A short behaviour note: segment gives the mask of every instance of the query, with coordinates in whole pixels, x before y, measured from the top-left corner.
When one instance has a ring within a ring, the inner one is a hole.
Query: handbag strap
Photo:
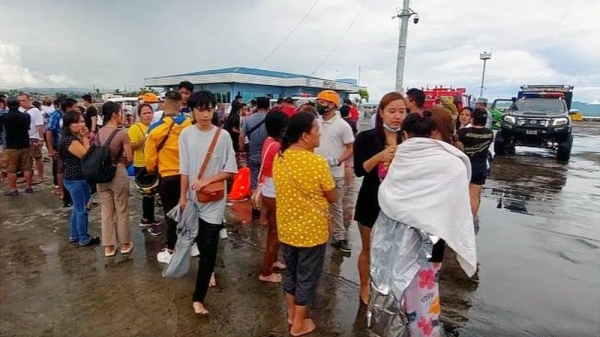
[[[310,203],[323,215],[329,220],[333,219],[332,218],[328,210],[323,209],[322,206],[312,199],[311,196],[306,193],[293,178],[282,155],[281,154],[282,159],[282,163],[284,168],[286,171],[287,175],[294,186],[305,198]]]
[[[218,128],[212,140],[204,159],[201,167],[198,174],[198,180],[201,180],[203,176],[209,162],[212,156],[215,147],[220,135],[222,128]]]
[[[270,144],[269,145],[266,150],[265,153],[264,157],[261,160],[261,164],[258,176],[258,181],[260,184],[261,177],[262,179],[262,174],[265,162],[266,157],[269,152],[269,149],[277,142],[275,141]]]

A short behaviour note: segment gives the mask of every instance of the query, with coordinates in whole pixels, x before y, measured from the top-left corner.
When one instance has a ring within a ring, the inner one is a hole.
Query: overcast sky
[[[244,66],[331,78],[356,78],[361,65],[360,84],[368,87],[373,101],[394,89],[399,26],[399,21],[390,19],[402,4],[401,0],[209,0],[196,1],[170,0],[85,1],[76,0],[0,0],[0,88],[63,86],[114,88],[140,88],[143,78],[227,67]],[[418,25],[410,22],[404,82],[404,86],[449,85],[467,87],[469,92],[478,96],[482,70],[481,51],[493,51],[492,58],[487,65],[484,97],[513,97],[521,84],[570,84],[575,86],[575,100],[600,102],[600,0],[461,0],[457,1],[413,0],[410,7],[421,16]],[[267,60],[263,61],[307,15],[305,19],[286,42]]]

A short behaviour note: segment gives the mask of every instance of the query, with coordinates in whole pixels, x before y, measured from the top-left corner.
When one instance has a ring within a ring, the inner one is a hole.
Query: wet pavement
[[[162,247],[164,238],[147,236],[137,226],[141,209],[141,198],[133,192],[131,224],[135,248],[131,256],[104,257],[101,248],[78,248],[68,243],[68,211],[52,193],[52,186],[47,182],[33,195],[23,194],[15,198],[0,197],[0,336],[287,336],[284,298],[281,286],[258,282],[266,230],[260,223],[250,223],[249,202],[234,203],[228,214],[229,239],[221,241],[217,266],[218,286],[209,291],[206,305],[211,312],[209,317],[197,317],[190,306],[197,268],[193,262],[190,274],[180,279],[161,278],[162,265],[154,258]],[[448,336],[600,336],[600,123],[576,124],[573,157],[567,165],[556,163],[549,150],[518,148],[515,156],[495,159],[492,174],[485,187],[480,213],[481,229],[477,238],[479,271],[474,279],[468,280],[448,251],[442,269],[442,316]],[[351,256],[344,256],[329,246],[323,276],[313,314],[319,330],[308,336],[367,336],[363,308],[359,307],[356,262],[360,246],[357,227],[353,225],[350,232],[353,248]],[[91,233],[100,235],[100,213],[97,207],[91,214]]]

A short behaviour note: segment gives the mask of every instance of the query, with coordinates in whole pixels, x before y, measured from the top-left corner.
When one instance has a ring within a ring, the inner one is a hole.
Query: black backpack
[[[101,145],[98,137],[96,145],[91,147],[82,159],[82,174],[84,179],[91,183],[107,183],[112,181],[115,176],[117,167],[116,163],[112,160],[109,147],[114,137],[120,130],[116,128],[111,134],[104,145]],[[121,155],[121,150],[117,157],[118,159]]]

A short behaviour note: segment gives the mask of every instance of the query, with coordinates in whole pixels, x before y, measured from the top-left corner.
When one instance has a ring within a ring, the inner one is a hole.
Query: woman
[[[462,152],[454,134],[455,125],[450,110],[443,108],[433,108],[431,112],[425,111],[422,116],[410,114],[403,123],[403,143],[399,145],[385,180],[381,183],[378,195],[381,212],[372,232],[371,268],[372,290],[369,315],[378,316],[370,321],[373,332],[381,331],[379,315],[391,312],[404,317],[407,326],[403,325],[402,320],[388,320],[393,326],[384,327],[394,331],[408,332],[410,336],[441,336],[439,286],[437,280],[446,243],[457,253],[457,260],[468,275],[472,276],[476,269],[475,238],[467,185],[470,178],[470,164],[466,155]]]
[[[104,127],[99,131],[97,143],[109,146],[112,162],[118,167],[114,178],[111,182],[96,184],[101,200],[102,238],[105,256],[110,257],[116,255],[116,245],[120,244],[121,254],[129,254],[133,249],[129,224],[129,180],[126,167],[132,160],[132,154],[126,130],[121,128],[124,116],[120,104],[113,102],[105,102],[102,107],[102,114],[104,118]]]
[[[479,223],[477,218],[482,188],[488,176],[488,150],[494,138],[492,130],[485,127],[487,121],[488,115],[487,111],[483,109],[474,109],[472,120],[472,124],[458,131],[458,135],[461,142],[465,147],[465,152],[470,160],[472,173],[469,188],[471,203],[471,207],[473,215],[476,220],[476,230],[477,232]]]
[[[307,317],[307,305],[313,301],[323,266],[326,244],[329,238],[328,219],[328,206],[336,200],[335,185],[326,160],[322,157],[313,153],[314,149],[319,146],[320,133],[316,117],[309,113],[296,113],[289,121],[282,143],[283,154],[276,158],[273,170],[273,176],[277,198],[277,223],[278,235],[284,255],[286,266],[284,285],[287,304],[288,322],[291,326],[290,335],[297,336],[308,334],[316,329],[315,323]]]
[[[262,203],[265,216],[268,222],[268,229],[266,249],[263,260],[263,267],[259,276],[259,281],[279,283],[283,280],[281,274],[274,272],[274,268],[281,269],[285,269],[285,265],[277,260],[280,246],[277,236],[276,213],[276,196],[273,178],[273,163],[277,154],[280,150],[281,146],[281,136],[288,122],[288,116],[283,112],[279,110],[272,110],[265,116],[265,125],[268,136],[263,143],[261,156],[262,160],[262,167],[259,175],[259,181],[264,180],[261,191],[262,195]]]
[[[232,139],[234,150],[236,154],[244,150],[239,148],[239,139],[241,118],[240,117],[241,104],[237,100],[231,103],[231,111],[229,115],[225,124],[225,129],[230,135]]]
[[[469,107],[464,107],[460,112],[459,117],[457,120],[457,128],[455,129],[459,130],[463,128],[466,128],[471,126],[471,121],[473,113],[473,109]]]
[[[377,195],[380,183],[385,176],[387,169],[393,158],[397,146],[401,141],[400,130],[407,113],[406,106],[403,95],[397,92],[390,92],[382,97],[377,114],[375,128],[359,133],[356,138],[354,146],[354,171],[356,176],[364,178],[358,194],[355,211],[354,219],[358,224],[362,245],[362,249],[358,259],[358,265],[360,281],[360,299],[365,304],[369,302],[370,244],[371,230],[379,214],[380,209],[377,199]]]
[[[133,152],[133,163],[136,176],[140,170],[145,169],[146,165],[144,153],[144,147],[147,135],[147,131],[152,121],[154,113],[152,106],[144,103],[139,105],[137,110],[139,119],[140,121],[129,127],[128,133],[131,149]],[[155,220],[154,209],[155,199],[154,195],[143,195],[142,202],[142,207],[143,211],[141,220],[139,226],[142,228],[147,228],[160,223]]]
[[[61,140],[59,146],[60,155],[64,166],[64,173],[63,182],[64,186],[69,192],[73,201],[73,208],[70,219],[70,233],[69,242],[73,243],[77,243],[81,246],[92,246],[100,244],[100,239],[97,237],[91,237],[88,233],[88,211],[86,206],[90,198],[90,190],[89,185],[84,179],[82,175],[81,160],[86,154],[90,147],[89,138],[89,131],[85,126],[85,122],[83,116],[75,111],[67,111],[64,116]]]

